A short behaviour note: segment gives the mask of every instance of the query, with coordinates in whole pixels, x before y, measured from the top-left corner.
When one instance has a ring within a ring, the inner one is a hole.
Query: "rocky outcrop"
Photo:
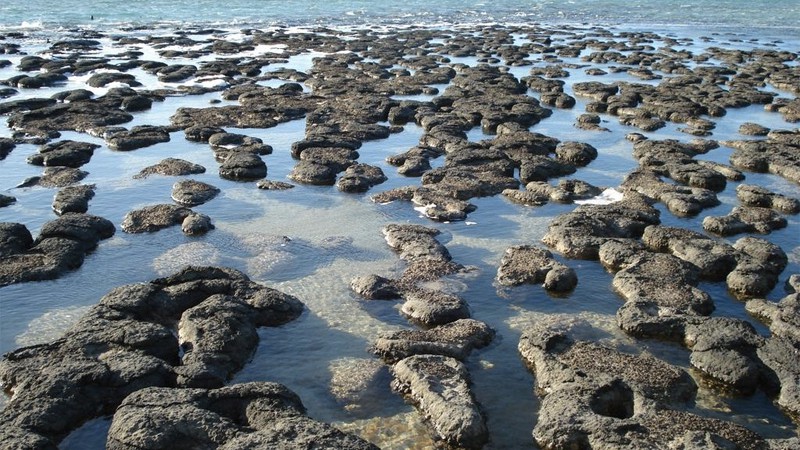
[[[61,166],[77,168],[89,162],[95,150],[101,146],[89,143],[66,140],[44,145],[40,148],[39,152],[28,157],[29,164],[44,166]]]
[[[111,237],[115,231],[114,225],[109,221],[100,217],[85,214],[67,213],[57,219],[46,223],[42,227],[38,236],[34,241],[25,225],[4,223],[0,230],[0,286],[23,282],[53,279],[57,278],[67,271],[80,267],[85,259],[85,255],[96,247],[101,240]]]
[[[767,135],[767,140],[749,141],[723,141],[721,144],[735,149],[730,158],[731,164],[739,169],[762,173],[773,173],[795,183],[800,183],[800,156],[798,156],[798,150],[800,143],[797,138],[798,132],[774,130]]]
[[[730,214],[723,216],[709,216],[705,217],[702,224],[704,229],[709,232],[722,236],[729,236],[742,233],[753,233],[768,234],[774,230],[783,228],[787,226],[787,220],[777,212],[770,208],[766,208],[754,206],[737,206],[731,210]]]
[[[219,172],[220,177],[235,181],[251,181],[260,179],[266,177],[267,173],[267,167],[263,160],[256,154],[245,152],[231,152],[220,165]]]
[[[544,243],[566,257],[581,259],[597,259],[600,246],[606,241],[621,239],[639,239],[647,226],[660,223],[659,212],[649,204],[647,200],[639,194],[627,193],[622,201],[604,205],[580,205],[571,212],[557,217],[551,222],[545,235],[542,239]]]
[[[394,378],[391,387],[417,406],[430,423],[437,439],[442,440],[447,445],[459,448],[482,448],[488,439],[488,430],[478,404],[474,399],[469,388],[470,378],[465,366],[456,359],[438,355],[421,355],[405,358],[392,367]]]
[[[496,279],[499,284],[506,286],[517,286],[523,284],[537,284],[542,283],[545,289],[556,292],[565,292],[574,289],[578,281],[577,275],[573,269],[554,259],[552,253],[547,250],[527,245],[519,245],[507,249],[503,256],[498,269]]]
[[[180,205],[190,207],[203,204],[213,199],[220,193],[220,189],[209,184],[194,180],[182,180],[175,183],[172,188],[171,198]]]
[[[140,209],[131,211],[125,216],[121,225],[123,231],[130,233],[135,233],[152,232],[182,223],[192,212],[190,209],[181,206],[166,204],[161,204],[144,207]]]
[[[152,166],[149,166],[141,170],[134,178],[145,178],[154,174],[158,174],[168,176],[182,176],[186,175],[203,173],[207,170],[202,166],[185,160],[174,158],[166,158],[157,164]]]
[[[389,364],[393,364],[405,358],[415,355],[441,355],[464,361],[473,349],[483,347],[489,344],[493,338],[495,333],[489,326],[482,322],[472,319],[461,319],[424,330],[403,330],[382,335],[371,345],[371,351],[380,357]]]
[[[552,186],[546,182],[534,181],[527,183],[524,191],[513,189],[507,189],[502,192],[503,195],[513,202],[528,206],[540,206],[552,201],[560,203],[570,203],[576,200],[588,199],[602,194],[602,189],[579,180],[561,179],[556,186]]]
[[[119,127],[109,128],[103,134],[108,147],[113,150],[122,151],[130,151],[170,141],[169,131],[166,127],[142,125],[133,127],[129,130]]]
[[[375,446],[355,436],[344,433],[331,426],[314,420],[305,415],[305,409],[299,397],[283,385],[265,382],[231,385],[217,389],[178,389],[166,387],[152,387],[139,390],[126,398],[116,410],[110,429],[106,447],[111,450],[150,450],[184,447],[189,439],[194,448],[262,448],[279,447],[289,449],[298,449],[315,447],[354,450],[376,450]]]
[[[13,448],[27,442],[37,442],[32,448],[54,448],[59,440],[86,420],[113,412],[127,396],[147,387],[169,387],[218,388],[250,358],[258,342],[257,327],[281,325],[298,317],[304,307],[297,299],[253,282],[241,273],[230,269],[190,267],[169,277],[117,288],[105,296],[59,339],[46,344],[21,348],[5,355],[0,365],[0,382],[15,394],[0,414],[2,440]],[[180,390],[175,395],[192,392]]]
[[[714,191],[708,189],[697,187],[683,186],[665,182],[655,172],[645,169],[639,169],[627,175],[623,181],[621,188],[632,190],[665,204],[670,212],[680,217],[696,216],[704,209],[715,206],[720,203]]]
[[[759,186],[746,184],[740,184],[736,189],[737,198],[743,205],[770,208],[776,209],[778,211],[785,214],[795,214],[800,213],[800,200],[772,192],[765,188]]]
[[[68,213],[86,213],[88,209],[88,203],[95,195],[95,185],[77,185],[66,187],[60,190],[55,196],[52,206],[53,211],[58,215],[62,215]]]
[[[731,422],[697,416],[682,410],[693,399],[697,388],[686,372],[650,356],[626,354],[612,348],[581,338],[591,332],[588,324],[574,319],[557,319],[539,324],[533,324],[520,339],[519,348],[522,358],[536,376],[536,392],[542,399],[537,423],[533,431],[533,438],[539,446],[558,449],[621,447],[632,448],[683,448],[684,442],[692,442],[698,439],[723,443],[734,448],[758,449],[767,447],[767,442],[759,435]]]

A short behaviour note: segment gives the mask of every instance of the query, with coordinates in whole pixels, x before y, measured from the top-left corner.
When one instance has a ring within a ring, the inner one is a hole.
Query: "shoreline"
[[[52,218],[47,199],[55,190],[44,186],[8,189],[19,203],[0,209],[0,218],[9,219],[24,205],[32,245],[11,252],[23,256],[43,241],[75,235],[75,227],[98,229],[97,236],[79,238],[84,266],[57,273],[55,281],[23,281],[0,290],[44,300],[50,287],[89,279],[106,265],[117,273],[90,289],[70,288],[84,307],[94,305],[110,288],[172,275],[185,262],[205,261],[245,272],[254,280],[299,298],[308,309],[296,322],[264,332],[256,360],[237,368],[237,381],[280,381],[298,392],[314,417],[393,446],[373,420],[384,414],[346,382],[362,378],[398,417],[388,422],[401,431],[413,411],[388,391],[389,378],[412,404],[427,403],[432,395],[413,382],[432,363],[460,384],[472,374],[476,400],[486,409],[488,434],[469,442],[420,426],[422,415],[434,424],[449,421],[421,408],[406,433],[419,446],[430,432],[463,447],[479,447],[484,442],[529,442],[534,425],[539,443],[549,442],[549,399],[534,397],[535,384],[557,392],[587,415],[598,414],[608,421],[630,420],[650,426],[665,419],[649,407],[629,412],[628,391],[650,405],[670,404],[684,420],[722,428],[762,443],[757,435],[693,416],[704,409],[681,404],[696,394],[724,398],[724,392],[774,389],[749,373],[732,382],[713,367],[730,351],[741,364],[774,364],[778,353],[759,353],[797,326],[740,325],[751,313],[776,318],[798,295],[783,292],[791,274],[800,272],[799,248],[774,249],[769,240],[791,247],[791,233],[800,227],[795,211],[760,215],[743,234],[739,225],[708,225],[704,217],[726,218],[742,202],[735,185],[771,186],[765,198],[799,197],[791,162],[769,161],[771,174],[744,170],[747,140],[757,139],[766,151],[794,147],[797,131],[782,108],[791,101],[791,70],[799,59],[787,43],[741,54],[783,70],[790,81],[764,76],[769,89],[751,82],[747,64],[734,62],[734,74],[723,73],[726,58],[736,61],[737,46],[764,45],[715,35],[712,42],[646,31],[628,35],[626,29],[494,26],[469,25],[466,29],[423,28],[420,38],[402,28],[350,30],[316,34],[311,45],[291,30],[252,30],[234,41],[226,34],[198,34],[195,41],[163,40],[145,33],[111,37],[110,48],[88,43],[46,54],[39,67],[65,54],[107,60],[78,80],[76,62],[64,73],[72,89],[91,80],[110,89],[65,102],[8,106],[15,96],[0,100],[6,118],[24,131],[0,165],[32,173],[31,161],[45,161],[57,151],[43,146],[74,138],[91,145],[69,147],[69,163],[88,169],[86,182],[97,186],[89,197],[85,224]],[[621,365],[652,364],[681,395],[666,399],[652,395],[653,386],[632,372],[606,387],[609,369],[591,368],[588,390],[607,400],[570,397],[555,365],[591,357]],[[439,359],[418,360],[381,350],[380,340],[412,342],[411,348],[449,348],[467,367]],[[326,335],[348,349],[337,353],[335,379],[345,394],[332,400],[314,384],[325,378]],[[626,200],[593,208],[573,205],[601,193],[586,182],[617,180]],[[191,177],[209,183],[170,196],[200,198],[191,213],[169,202],[171,183]],[[499,344],[460,321],[463,330],[424,334],[471,315],[500,335]],[[502,396],[522,386],[531,417],[509,418]],[[647,352],[650,345],[676,354],[667,361],[630,360],[623,348]],[[773,410],[772,438],[796,435],[796,424]],[[739,129],[752,116],[771,126],[759,137],[745,137]],[[725,86],[722,76],[741,82],[742,92],[722,89],[694,95],[691,86]],[[294,339],[308,339],[323,350],[304,359],[293,347]],[[673,88],[691,100],[669,104],[668,78],[687,80]],[[537,341],[537,333],[556,336],[571,344],[557,350]],[[283,53],[244,55],[257,45],[285,45]],[[54,122],[40,121],[30,111],[64,108]],[[446,337],[465,333],[471,344],[455,353]],[[603,222],[608,228],[557,230],[571,223]],[[366,300],[382,292],[403,300],[394,306]],[[202,164],[204,172],[169,160],[169,154]],[[60,82],[33,92],[45,97],[64,91]],[[715,302],[737,313],[729,320],[712,312]],[[748,335],[747,343],[731,342],[723,335],[732,330]],[[514,437],[501,437],[502,421],[514,421]],[[143,47],[159,58],[159,66],[140,59]],[[201,73],[218,84],[188,86]],[[322,58],[297,71],[309,51]],[[516,379],[507,389],[498,382],[498,372]],[[286,358],[286,368],[265,367],[275,357]],[[663,292],[691,292],[694,297],[664,298]],[[652,286],[650,281],[674,276],[673,284]],[[533,252],[520,243],[553,250],[552,254]],[[720,257],[712,263],[701,259],[703,249]],[[562,319],[570,311],[590,323]],[[703,47],[709,58],[681,48]],[[385,364],[360,347],[373,346]],[[772,409],[769,399],[755,400],[759,408]],[[131,128],[152,110],[156,118]],[[596,337],[605,333],[617,336],[612,344]],[[10,313],[36,318],[35,309]],[[60,337],[57,328],[38,342]],[[5,332],[3,348],[16,346]],[[545,270],[542,280],[525,269]],[[9,183],[18,175],[5,173],[0,178]],[[117,247],[128,261],[113,258]],[[772,265],[783,251],[783,267]],[[311,369],[307,378],[293,366]],[[89,318],[71,318],[87,327]],[[652,343],[653,337],[679,343]],[[419,39],[415,48],[402,39]],[[696,245],[700,254],[683,252]]]

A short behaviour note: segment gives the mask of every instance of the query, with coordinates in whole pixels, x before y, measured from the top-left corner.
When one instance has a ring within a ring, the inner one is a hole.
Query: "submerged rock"
[[[59,339],[46,344],[20,348],[6,355],[0,363],[0,381],[15,394],[0,414],[2,441],[13,447],[29,442],[48,444],[40,448],[53,448],[67,434],[88,419],[113,413],[126,396],[148,387],[219,387],[250,358],[258,343],[257,327],[281,325],[298,317],[304,306],[295,298],[252,282],[241,273],[230,269],[189,267],[179,273],[147,283],[123,286],[110,292]],[[192,391],[176,390],[178,396]],[[124,437],[113,433],[116,440]]]

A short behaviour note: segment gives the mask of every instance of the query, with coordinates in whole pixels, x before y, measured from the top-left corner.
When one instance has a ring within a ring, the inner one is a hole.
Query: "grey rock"
[[[120,151],[129,151],[154,145],[159,143],[170,142],[170,137],[169,132],[165,127],[144,125],[142,126],[136,126],[128,130],[123,129],[106,132],[104,136],[107,144],[110,149]]]
[[[774,230],[787,227],[787,220],[778,213],[770,208],[765,208],[753,206],[739,206],[734,208],[727,216],[709,216],[704,218],[703,223],[703,228],[712,233],[723,236],[729,236],[742,233],[756,233],[767,234]]]
[[[371,347],[371,351],[383,359],[386,363],[391,364],[410,356],[417,355],[441,355],[464,361],[473,349],[480,348],[490,344],[496,332],[484,323],[473,319],[460,319],[455,321],[424,330],[403,330],[382,335],[378,337]]]
[[[270,180],[263,179],[258,181],[257,186],[259,189],[266,190],[278,190],[276,191],[286,190],[294,188],[294,185],[285,182]]]
[[[378,448],[355,436],[344,433],[331,426],[311,419],[305,415],[305,409],[298,396],[287,388],[276,383],[258,382],[234,385],[211,390],[201,389],[178,389],[166,387],[153,387],[140,390],[125,399],[114,414],[107,443],[107,449],[120,450],[178,448],[185,446],[190,435],[193,447],[229,449],[240,448],[267,448],[276,446],[287,449],[303,449],[311,446],[355,450],[370,450]]]
[[[39,153],[31,155],[27,160],[31,164],[45,166],[62,166],[76,168],[81,166],[89,162],[95,150],[101,146],[95,144],[66,140],[58,142],[44,145],[39,149]]]
[[[152,232],[182,223],[184,219],[192,213],[190,209],[180,206],[168,204],[160,204],[145,207],[130,212],[126,214],[121,225],[123,231],[130,233]]]
[[[360,193],[365,192],[375,185],[382,183],[388,179],[379,167],[365,164],[354,164],[347,168],[344,173],[339,179],[336,186],[343,192]]]
[[[393,281],[377,275],[359,276],[352,280],[350,286],[353,291],[365,299],[376,300],[386,300],[397,299],[401,297],[401,293]]]
[[[175,183],[172,188],[171,198],[177,203],[181,205],[190,207],[200,205],[213,199],[220,193],[220,189],[209,184],[193,180],[182,180]]]
[[[577,275],[574,270],[555,260],[551,252],[528,245],[521,245],[511,247],[505,251],[499,266],[496,279],[501,285],[510,286],[516,286],[527,283],[532,284],[544,283],[544,288],[556,292],[563,292],[572,290],[577,284]]]
[[[69,186],[62,189],[56,194],[52,206],[54,212],[58,215],[62,215],[66,213],[85,213],[88,209],[88,203],[95,194],[95,185],[77,185],[75,186]]]
[[[210,219],[207,215],[196,213],[189,214],[182,222],[181,227],[184,234],[191,235],[199,235],[204,234],[215,228]]]
[[[470,378],[466,369],[457,359],[436,355],[419,355],[404,359],[395,364],[392,369],[395,378],[392,384],[393,389],[401,393],[419,408],[421,412],[430,422],[436,436],[446,444],[462,448],[482,448],[488,439],[488,431],[482,414],[469,389]]]
[[[141,170],[134,178],[145,178],[153,174],[158,174],[168,176],[179,176],[203,173],[207,170],[202,166],[185,160],[174,158],[166,158],[157,164],[152,166],[149,166]]]
[[[231,152],[221,164],[219,170],[220,177],[236,181],[248,181],[257,180],[266,177],[267,173],[267,167],[263,160],[258,155],[246,152]]]
[[[786,214],[797,214],[800,210],[800,200],[771,192],[765,188],[759,186],[744,184],[739,184],[736,189],[737,199],[745,205],[750,206],[772,208]]]

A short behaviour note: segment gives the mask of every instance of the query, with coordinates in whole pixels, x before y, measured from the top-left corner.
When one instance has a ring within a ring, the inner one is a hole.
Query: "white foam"
[[[575,203],[581,205],[587,204],[588,205],[605,205],[617,202],[623,200],[624,195],[620,192],[613,188],[607,188],[599,195],[595,197],[585,200],[576,200]]]

